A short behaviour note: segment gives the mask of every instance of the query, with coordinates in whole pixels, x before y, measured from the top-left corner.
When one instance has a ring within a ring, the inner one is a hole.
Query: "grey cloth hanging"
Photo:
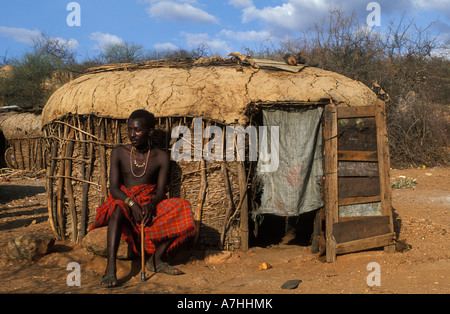
[[[263,125],[267,126],[268,140],[273,136],[270,126],[279,126],[279,159],[278,170],[271,172],[260,172],[266,163],[259,157],[254,180],[255,187],[258,191],[260,206],[252,213],[255,221],[260,214],[272,214],[280,216],[297,216],[303,213],[310,212],[323,206],[320,184],[323,174],[322,159],[322,136],[321,119],[323,111],[323,107],[286,110],[262,110]],[[272,155],[277,152],[270,152]]]

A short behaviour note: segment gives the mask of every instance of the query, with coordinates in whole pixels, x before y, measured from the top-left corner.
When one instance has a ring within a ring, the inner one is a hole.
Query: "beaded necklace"
[[[139,178],[143,177],[147,170],[148,162],[151,150],[150,149],[148,150],[146,159],[144,163],[145,164],[138,164],[135,158],[134,154],[134,150],[136,150],[136,148],[134,146],[131,150],[130,148],[130,168],[132,173],[134,177]],[[133,165],[132,160],[133,160],[136,167],[141,168],[145,166],[143,173],[140,175],[136,175],[133,170]]]

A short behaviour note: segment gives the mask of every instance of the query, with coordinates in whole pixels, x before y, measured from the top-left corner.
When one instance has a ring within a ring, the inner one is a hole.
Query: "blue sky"
[[[147,49],[190,49],[202,43],[206,43],[212,52],[225,56],[230,51],[242,51],[243,47],[256,48],[262,43],[270,41],[275,44],[287,38],[294,38],[311,23],[319,21],[328,14],[330,7],[341,7],[344,12],[349,13],[353,10],[364,22],[371,11],[367,11],[367,4],[372,1],[359,0],[170,0],[14,0],[0,0],[0,56],[15,57],[30,49],[34,38],[42,32],[69,44],[81,59],[96,56],[105,45],[123,41],[141,44]],[[407,20],[413,19],[421,26],[428,25],[431,21],[436,21],[430,29],[431,34],[443,41],[450,40],[450,0],[378,0],[381,11],[381,25],[375,28],[381,32],[390,19],[398,19],[404,14]],[[65,20],[72,11],[67,10],[67,5],[71,2],[79,3],[81,26],[69,26]]]

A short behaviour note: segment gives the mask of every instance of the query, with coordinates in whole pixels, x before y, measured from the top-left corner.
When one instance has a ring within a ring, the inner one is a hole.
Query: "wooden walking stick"
[[[141,267],[142,265],[141,272],[141,282],[144,282],[145,280],[146,275],[145,272],[145,258],[144,239],[144,223],[142,220],[141,225]]]

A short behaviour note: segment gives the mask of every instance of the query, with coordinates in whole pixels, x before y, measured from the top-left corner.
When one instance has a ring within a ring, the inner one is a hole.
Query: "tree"
[[[7,105],[16,105],[23,108],[42,108],[45,104],[48,98],[55,89],[70,79],[71,74],[69,72],[70,67],[75,64],[75,55],[66,41],[41,34],[34,42],[33,48],[19,57],[7,61],[13,68],[12,74],[5,77],[0,77],[0,103]]]
[[[331,10],[328,17],[313,25],[295,38],[280,42],[281,50],[270,48],[262,50],[266,56],[272,53],[276,59],[280,59],[284,54],[289,53],[294,55],[299,53],[307,60],[307,64],[321,67],[333,71],[362,82],[370,87],[377,85],[389,94],[387,105],[387,123],[393,164],[399,166],[425,164],[444,164],[448,162],[448,115],[446,111],[450,102],[448,98],[450,91],[450,60],[444,56],[446,51],[448,57],[448,42],[440,48],[436,38],[429,35],[428,31],[433,22],[425,27],[418,27],[413,20],[406,21],[403,15],[398,21],[392,21],[387,24],[387,31],[382,33],[368,27],[364,21],[358,20],[355,14],[346,15],[339,9]],[[445,52],[440,56],[435,52]]]
[[[70,42],[59,38],[50,37],[43,33],[42,32],[41,36],[36,37],[34,41],[33,50],[47,56],[51,57],[56,63],[59,70],[66,70],[70,68],[70,66],[76,63],[75,58],[75,53],[72,49]]]
[[[143,61],[144,53],[143,47],[144,46],[129,42],[123,42],[121,43],[111,44],[106,46],[103,50],[99,57],[103,63],[132,63],[139,62]]]
[[[0,94],[1,102],[5,105],[16,105],[23,108],[28,108],[43,107],[51,92],[44,88],[45,79],[46,81],[58,67],[54,59],[47,55],[44,55],[37,51],[32,51],[25,54],[12,62],[13,72],[11,76],[0,78]]]

